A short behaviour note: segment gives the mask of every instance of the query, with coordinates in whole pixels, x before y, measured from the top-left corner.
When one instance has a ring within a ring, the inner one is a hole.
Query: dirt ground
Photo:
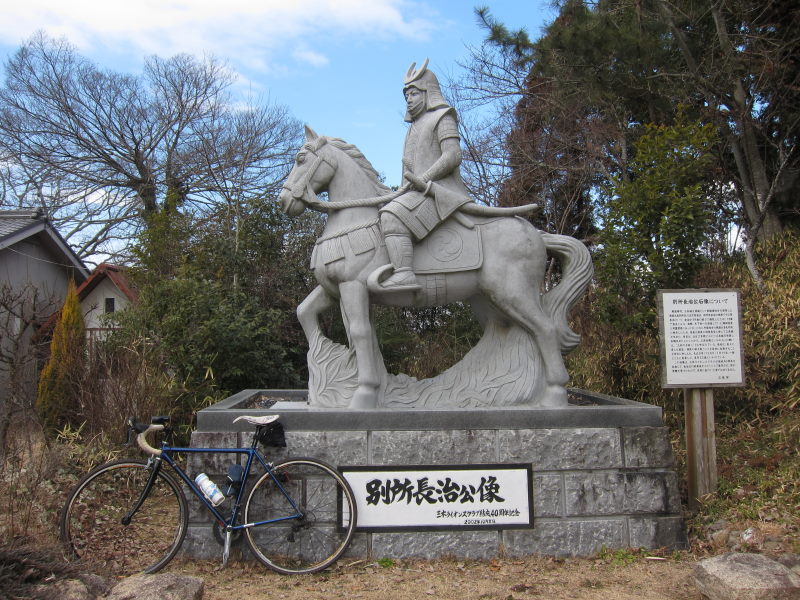
[[[255,563],[231,562],[226,570],[219,570],[219,563],[204,561],[176,561],[167,570],[203,578],[205,582],[204,600],[257,599],[316,600],[336,598],[410,600],[433,598],[440,600],[522,600],[528,598],[598,600],[702,600],[691,579],[694,562],[690,559],[652,559],[638,557],[632,562],[626,563],[597,559],[575,559],[529,558],[518,560],[466,561],[446,560],[424,561],[397,560],[390,566],[344,559],[333,568],[320,574],[288,577],[276,574]]]

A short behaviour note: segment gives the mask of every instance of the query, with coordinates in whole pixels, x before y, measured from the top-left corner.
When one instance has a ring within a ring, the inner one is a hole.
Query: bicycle
[[[137,423],[132,417],[127,420],[129,441],[134,434],[138,445],[149,456],[148,460],[116,460],[98,466],[83,477],[69,495],[60,517],[60,537],[70,555],[80,560],[94,571],[125,575],[137,572],[154,573],[166,566],[179,551],[186,535],[189,518],[188,504],[179,480],[198,498],[215,519],[214,534],[223,544],[222,561],[224,567],[228,562],[231,546],[242,537],[255,558],[272,570],[282,574],[306,574],[323,570],[340,558],[350,544],[356,524],[356,507],[353,493],[348,483],[334,467],[314,458],[291,458],[274,463],[268,462],[256,446],[276,436],[278,416],[242,416],[235,418],[256,426],[251,447],[229,448],[172,447],[172,431],[168,417],[153,417],[150,424]],[[237,463],[229,469],[226,499],[231,503],[229,515],[225,517],[175,460],[175,455],[192,453],[232,454],[246,456],[244,468]],[[160,448],[148,444],[147,435],[164,432]],[[265,471],[250,487],[251,468],[258,463]],[[165,463],[178,477],[178,481],[165,467]]]

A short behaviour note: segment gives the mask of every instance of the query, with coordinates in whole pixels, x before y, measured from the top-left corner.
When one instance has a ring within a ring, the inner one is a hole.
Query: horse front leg
[[[319,315],[324,311],[330,308],[334,305],[334,299],[320,284],[297,306],[297,313],[298,319],[309,343],[313,348],[313,341],[317,339],[322,333],[319,323]]]
[[[369,297],[365,283],[358,281],[351,281],[340,284],[339,289],[342,312],[350,344],[355,352],[358,372],[358,385],[350,403],[350,408],[375,408],[378,403],[380,386],[383,380],[385,370],[374,329],[370,320],[369,309]]]

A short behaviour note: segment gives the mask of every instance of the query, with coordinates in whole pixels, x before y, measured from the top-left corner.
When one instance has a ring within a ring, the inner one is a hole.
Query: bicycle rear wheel
[[[167,473],[160,471],[148,496],[128,525],[122,524],[122,520],[135,504],[144,489],[151,471],[144,461],[120,460],[101,465],[86,475],[71,492],[62,511],[60,523],[60,536],[70,556],[81,561],[90,572],[118,575],[126,575],[139,572],[154,573],[167,564],[180,548],[187,530],[188,512],[185,497],[178,483]]]
[[[344,553],[352,538],[356,523],[356,508],[352,490],[336,469],[316,459],[299,458],[282,461],[273,467],[274,479],[268,472],[257,481],[247,499],[244,514],[245,523],[252,523],[291,516],[295,510],[276,483],[275,478],[298,506],[301,517],[268,525],[245,528],[247,544],[257,559],[270,568],[282,574],[300,574],[317,572],[331,565]]]

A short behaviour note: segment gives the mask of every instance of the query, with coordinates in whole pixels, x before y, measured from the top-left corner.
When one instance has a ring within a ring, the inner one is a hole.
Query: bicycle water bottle
[[[217,506],[225,500],[225,497],[214,482],[210,480],[205,473],[200,473],[194,480],[209,501],[215,506]]]

